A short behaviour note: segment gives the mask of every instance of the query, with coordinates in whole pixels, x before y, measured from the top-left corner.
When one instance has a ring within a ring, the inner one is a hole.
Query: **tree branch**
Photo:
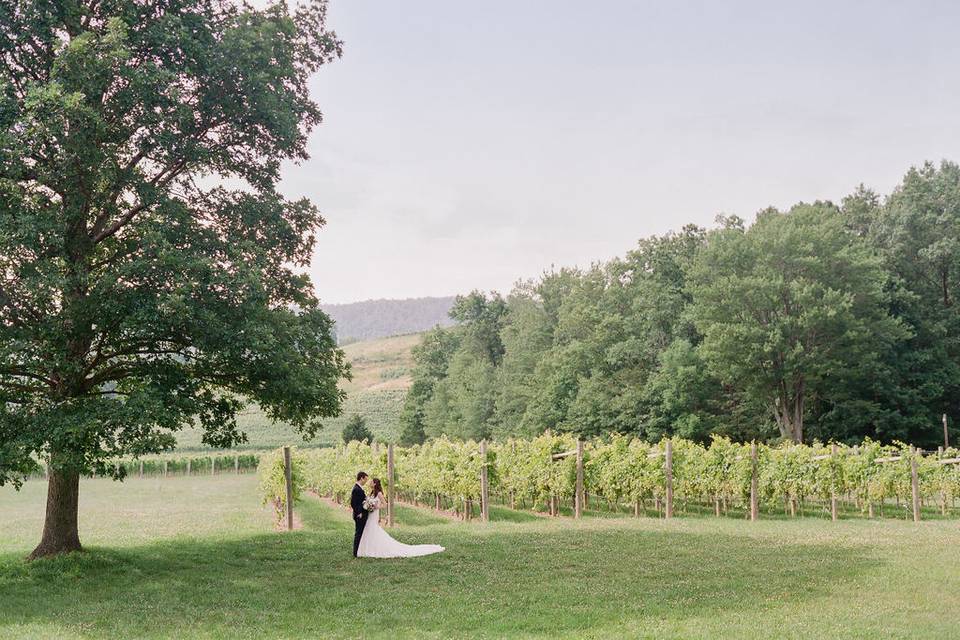
[[[25,377],[37,380],[45,383],[51,386],[54,386],[54,381],[39,374],[19,368],[9,367],[4,369],[0,369],[0,374],[11,375],[21,377]]]
[[[96,244],[114,235],[131,221],[135,216],[156,203],[141,203],[125,214],[111,226],[92,234],[93,243]],[[148,182],[155,187],[164,187],[185,170],[189,161],[187,157],[183,157],[164,168]],[[208,123],[199,129],[192,135],[188,137],[188,142],[198,142],[204,138],[214,129],[220,126],[223,122],[215,120]],[[147,156],[148,150],[142,148],[127,164],[128,172]],[[104,225],[106,220],[101,220],[101,215],[95,227]]]
[[[48,390],[40,386],[28,385],[5,380],[0,377],[0,387],[11,389],[25,393],[36,393],[43,394],[47,392]]]

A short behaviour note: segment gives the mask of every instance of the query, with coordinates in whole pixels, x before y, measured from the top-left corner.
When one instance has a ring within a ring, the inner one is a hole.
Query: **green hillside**
[[[337,442],[348,418],[355,413],[363,415],[376,439],[393,440],[399,435],[398,421],[406,391],[409,387],[412,364],[411,348],[419,342],[420,334],[411,334],[348,344],[343,348],[352,366],[353,380],[341,385],[348,395],[342,416],[324,421],[324,429],[311,442],[304,441],[290,425],[271,423],[257,406],[252,405],[239,417],[239,423],[248,436],[249,442],[238,449],[267,449],[289,444],[306,447],[330,445]],[[178,449],[185,451],[210,449],[201,443],[201,431],[191,427],[178,435]]]

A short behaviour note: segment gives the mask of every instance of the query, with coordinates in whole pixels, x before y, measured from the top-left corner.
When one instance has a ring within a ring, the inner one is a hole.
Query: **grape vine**
[[[758,446],[757,465],[758,500],[765,511],[780,510],[790,515],[806,515],[809,509],[825,509],[832,496],[837,498],[870,516],[893,500],[907,504],[911,494],[911,460],[916,459],[921,500],[947,513],[960,493],[960,464],[942,464],[936,455],[923,455],[902,444],[884,445],[868,440],[857,446],[830,444]],[[440,497],[450,498],[456,510],[480,499],[480,468],[486,462],[491,491],[512,506],[523,505],[553,510],[548,505],[572,502],[576,486],[576,440],[572,435],[547,433],[532,439],[512,438],[488,445],[486,461],[482,460],[479,443],[441,438],[417,446],[395,449],[395,490],[405,498],[428,504],[439,504]],[[715,436],[708,446],[681,439],[672,440],[672,475],[675,500],[686,504],[707,506],[718,513],[732,509],[748,509],[752,474],[751,446]],[[628,436],[617,435],[584,443],[584,483],[587,494],[616,508],[662,501],[665,493],[664,442],[652,444]],[[362,469],[386,482],[387,447],[355,443],[297,453],[296,464],[301,467],[304,487],[341,502],[347,501],[357,471]],[[942,453],[944,458],[956,458],[960,453],[955,448]],[[275,474],[274,466],[266,465],[267,473]]]

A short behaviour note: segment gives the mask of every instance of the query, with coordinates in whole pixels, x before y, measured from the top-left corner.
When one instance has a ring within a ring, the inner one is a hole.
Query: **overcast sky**
[[[308,196],[322,209],[328,223],[319,238],[311,274],[323,303],[450,294],[478,289],[507,291],[517,279],[535,277],[551,266],[584,266],[625,253],[642,237],[677,229],[689,221],[709,226],[717,213],[735,213],[749,219],[759,208],[821,198],[838,200],[861,182],[887,193],[910,165],[945,158],[960,160],[960,2],[700,2],[461,0],[331,0],[330,24],[345,42],[344,58],[319,72],[311,88],[326,117],[311,138],[311,161],[285,168],[283,189],[289,196]]]

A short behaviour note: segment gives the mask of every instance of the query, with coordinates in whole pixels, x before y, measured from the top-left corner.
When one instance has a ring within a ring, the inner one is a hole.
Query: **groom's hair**
[[[358,471],[356,478],[358,482],[368,477],[368,474],[362,471],[360,471],[359,473]]]

